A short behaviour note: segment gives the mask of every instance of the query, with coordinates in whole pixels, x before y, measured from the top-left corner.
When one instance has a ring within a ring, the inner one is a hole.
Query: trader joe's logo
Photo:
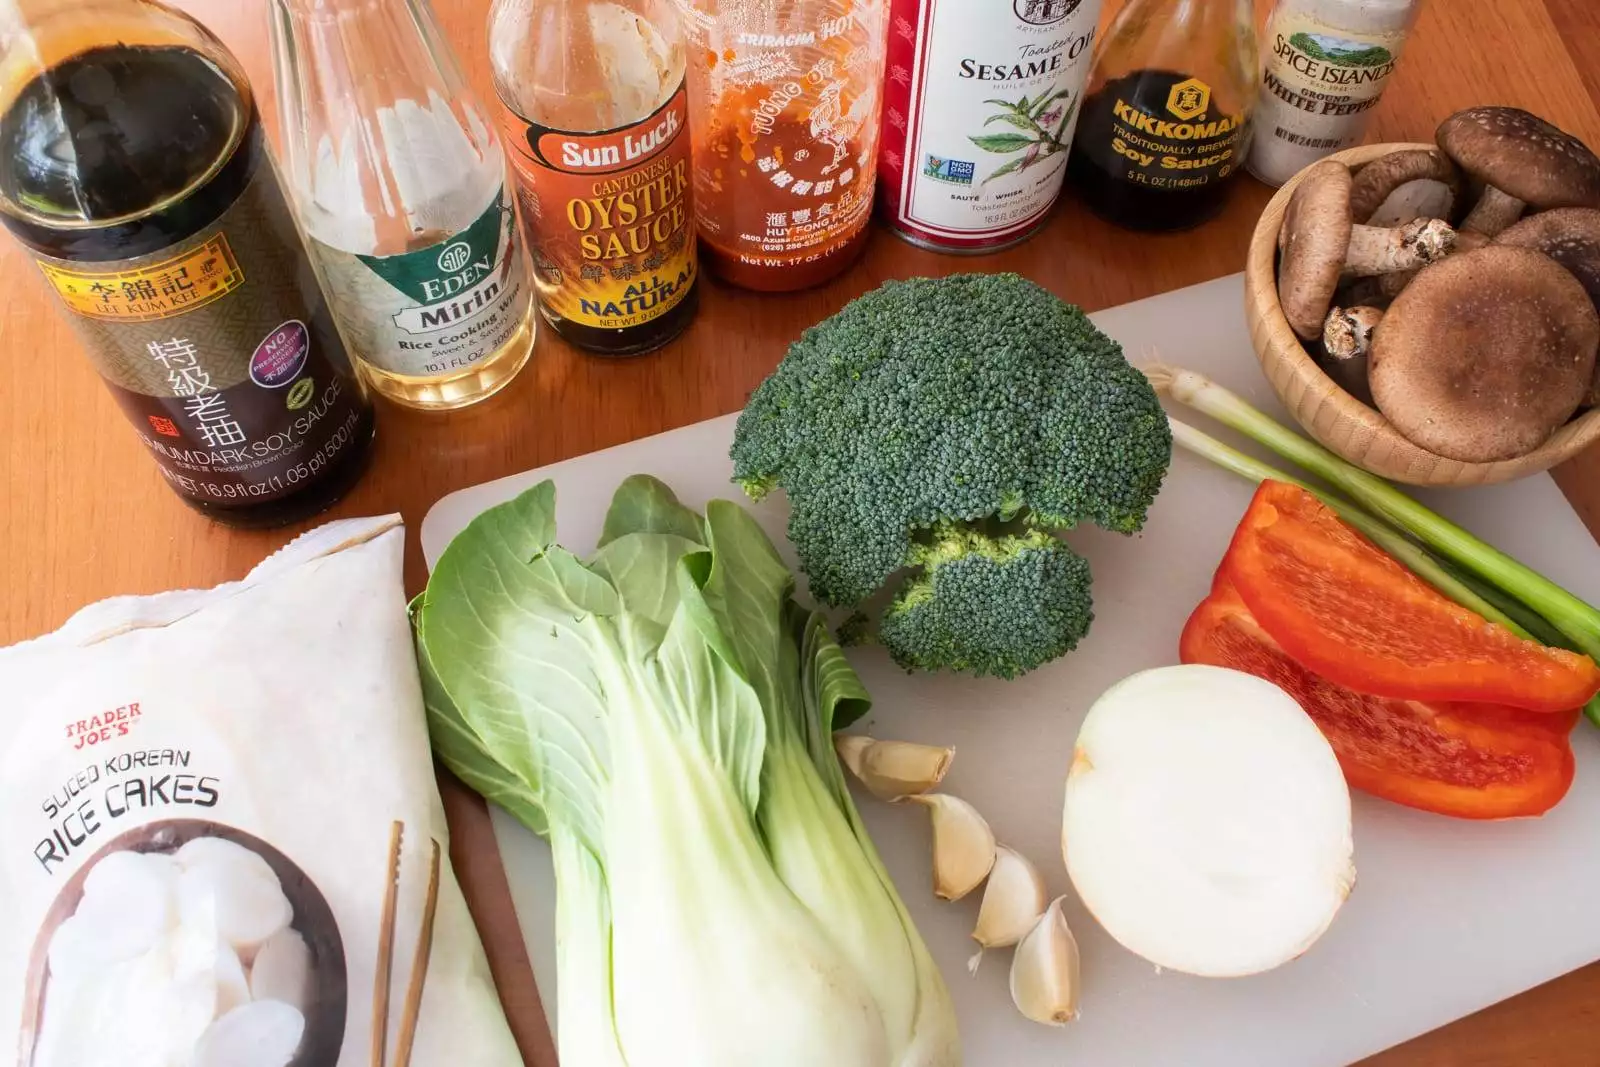
[[[1013,0],[1013,6],[1016,16],[1025,23],[1032,25],[1049,25],[1060,21],[1073,13],[1081,5],[1081,0]]]

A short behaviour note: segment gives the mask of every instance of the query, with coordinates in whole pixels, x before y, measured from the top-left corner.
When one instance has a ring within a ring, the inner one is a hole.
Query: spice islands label
[[[1366,112],[1377,106],[1405,41],[1405,31],[1352,33],[1279,8],[1269,25],[1265,42],[1268,53],[1263,79],[1263,136],[1319,153],[1349,147],[1360,139]]]
[[[505,114],[534,261],[535,282],[547,311],[574,323],[605,329],[626,329],[650,322],[674,308],[692,289],[696,271],[695,241],[689,195],[691,180],[686,91],[683,86],[660,108],[641,121],[613,130],[587,133],[556,130],[524,122],[509,111]]]

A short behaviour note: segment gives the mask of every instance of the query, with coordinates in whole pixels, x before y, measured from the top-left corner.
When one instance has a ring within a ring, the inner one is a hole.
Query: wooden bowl
[[[1544,471],[1580,453],[1600,439],[1600,408],[1588,410],[1561,428],[1543,446],[1518,458],[1484,463],[1463,462],[1439,456],[1409,441],[1378,411],[1346,393],[1321,370],[1291,328],[1280,308],[1276,283],[1277,236],[1289,200],[1301,176],[1296,176],[1284,185],[1265,208],[1257,224],[1249,248],[1245,276],[1245,311],[1253,346],[1266,376],[1287,409],[1312,437],[1347,460],[1375,474],[1395,481],[1424,486],[1467,486],[1502,482]],[[1435,146],[1397,143],[1360,146],[1327,157],[1354,167],[1394,150]]]

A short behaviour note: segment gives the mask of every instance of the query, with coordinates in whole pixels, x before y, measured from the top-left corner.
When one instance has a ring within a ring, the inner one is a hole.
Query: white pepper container
[[[1260,180],[1276,187],[1318,159],[1359,143],[1397,63],[1421,0],[1279,0],[1269,17],[1262,41],[1264,70],[1247,169]]]

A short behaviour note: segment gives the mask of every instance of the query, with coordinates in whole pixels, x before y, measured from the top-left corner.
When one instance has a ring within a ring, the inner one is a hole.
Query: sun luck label
[[[535,281],[546,310],[568,321],[603,329],[625,329],[645,324],[673,309],[691,290],[696,268],[694,229],[690,200],[690,148],[686,130],[686,93],[683,86],[660,108],[639,122],[612,130],[587,133],[563,131],[524,122],[509,110],[504,116],[519,182],[519,195],[534,260]]]

